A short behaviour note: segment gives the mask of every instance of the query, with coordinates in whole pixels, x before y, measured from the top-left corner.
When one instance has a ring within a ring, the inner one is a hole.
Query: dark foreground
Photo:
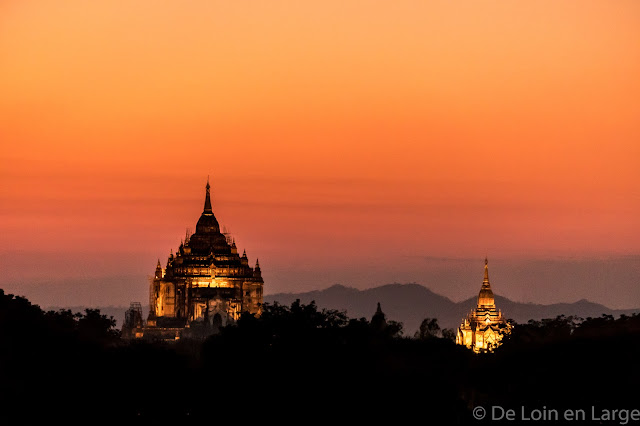
[[[44,312],[24,299],[6,295],[0,289],[0,421],[11,420],[26,424],[58,418],[90,423],[116,421],[120,424],[166,423],[185,418],[209,424],[229,421],[241,424],[269,421],[299,424],[325,422],[344,424],[407,422],[425,424],[640,424],[629,410],[640,409],[640,316],[579,320],[564,317],[516,326],[510,338],[493,354],[475,354],[448,339],[426,335],[421,338],[400,338],[400,325],[383,319],[350,319],[337,311],[319,311],[313,304],[267,305],[261,318],[246,317],[206,341],[146,342],[121,340],[112,320],[93,310],[77,315],[68,311]],[[612,419],[611,410],[619,410]]]

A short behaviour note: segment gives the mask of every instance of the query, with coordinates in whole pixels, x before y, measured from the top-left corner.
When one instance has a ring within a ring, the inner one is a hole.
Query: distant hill
[[[405,336],[412,336],[425,317],[437,317],[442,328],[456,328],[462,319],[476,304],[476,297],[472,297],[464,301],[455,303],[446,297],[437,294],[420,284],[390,284],[364,290],[337,285],[325,289],[301,293],[284,293],[265,295],[265,302],[271,303],[277,302],[288,306],[298,298],[304,303],[310,303],[313,299],[319,307],[346,311],[349,317],[356,318],[364,317],[370,319],[375,311],[377,303],[381,303],[382,308],[388,319],[404,323]],[[583,318],[600,316],[606,314],[617,316],[624,314],[628,315],[640,311],[640,309],[614,310],[603,305],[583,300],[572,303],[561,303],[546,305],[515,302],[496,294],[496,304],[506,317],[522,324],[530,319],[539,320],[545,318],[553,318],[559,315],[575,315]],[[117,327],[121,328],[127,307],[109,307],[98,307],[102,313],[114,317],[117,321]],[[75,306],[68,308],[75,312],[83,312],[86,307]],[[148,313],[148,306],[142,306],[144,318]],[[50,307],[45,310],[58,310],[58,307]]]
[[[414,335],[424,317],[438,318],[441,328],[456,328],[464,317],[476,304],[476,296],[457,303],[418,284],[391,284],[364,290],[360,290],[340,285],[335,285],[324,290],[301,293],[282,293],[265,296],[265,302],[289,305],[298,298],[305,304],[314,300],[319,307],[346,311],[348,316],[356,318],[362,317],[371,318],[379,301],[388,319],[403,322],[406,336]],[[607,314],[616,316],[640,312],[640,308],[625,310],[614,310],[602,305],[583,300],[573,303],[562,303],[547,305],[515,302],[501,296],[495,295],[496,304],[506,317],[522,324],[530,319],[539,320],[545,318],[553,318],[559,315],[575,315],[583,318],[596,317]]]

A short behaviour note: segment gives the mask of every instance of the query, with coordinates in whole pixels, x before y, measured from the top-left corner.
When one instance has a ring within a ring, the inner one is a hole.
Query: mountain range
[[[364,290],[360,290],[338,284],[325,289],[299,293],[282,293],[265,295],[264,301],[268,303],[277,302],[284,305],[289,305],[297,299],[306,304],[314,301],[319,308],[344,310],[350,318],[364,317],[370,320],[376,309],[377,303],[381,303],[382,309],[388,319],[404,323],[404,336],[412,336],[424,318],[437,318],[441,328],[457,328],[461,321],[476,305],[476,296],[460,302],[455,302],[446,297],[442,296],[419,284],[390,284]],[[640,312],[640,308],[634,309],[615,310],[602,305],[583,299],[573,303],[559,303],[546,305],[516,302],[495,294],[496,307],[502,311],[504,316],[520,323],[524,323],[531,319],[536,320],[555,317],[559,315],[573,315],[584,318],[600,316],[604,314],[616,316],[623,314],[629,315]],[[99,307],[102,313],[116,318],[119,328],[122,324],[127,307]],[[84,307],[75,306],[66,308],[76,312],[84,311]],[[143,306],[144,316],[148,311],[148,306]],[[51,307],[55,311],[61,308]]]
[[[276,302],[287,305],[298,299],[303,303],[314,301],[321,308],[344,310],[349,317],[356,318],[365,317],[370,319],[374,313],[379,302],[388,320],[400,321],[404,324],[405,336],[413,335],[425,317],[437,318],[441,328],[457,328],[463,318],[476,306],[477,298],[473,297],[460,302],[455,302],[446,297],[437,294],[420,284],[390,284],[363,290],[337,285],[322,290],[299,293],[285,293],[266,295],[265,302],[271,303]],[[530,319],[539,320],[546,318],[554,318],[559,315],[573,315],[584,318],[600,316],[604,314],[618,316],[622,314],[630,315],[640,311],[640,309],[615,310],[583,299],[573,303],[559,303],[547,305],[515,302],[495,294],[496,307],[502,311],[504,316],[522,324]]]

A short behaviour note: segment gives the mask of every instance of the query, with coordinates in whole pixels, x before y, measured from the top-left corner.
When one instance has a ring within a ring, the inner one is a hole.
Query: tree
[[[391,320],[387,322],[387,326],[385,330],[385,334],[390,337],[392,338],[401,337],[403,333],[403,324],[404,323]]]
[[[418,339],[424,340],[426,339],[440,337],[440,328],[437,318],[425,318],[422,322],[418,331],[416,332],[415,337]]]
[[[94,339],[100,341],[107,341],[115,339],[119,337],[119,332],[116,328],[116,321],[112,316],[108,316],[101,314],[99,309],[92,309],[86,308],[84,314],[76,313],[77,321],[77,329],[82,339],[87,340]]]
[[[448,328],[446,328],[442,330],[442,338],[450,340],[454,342],[456,341],[456,332],[454,329]]]

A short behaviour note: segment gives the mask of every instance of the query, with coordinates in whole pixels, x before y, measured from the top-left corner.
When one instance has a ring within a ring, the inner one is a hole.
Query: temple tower
[[[510,331],[510,326],[503,317],[501,311],[496,309],[495,300],[489,279],[488,263],[488,259],[485,257],[484,276],[480,291],[478,295],[476,307],[463,320],[457,332],[456,341],[457,344],[464,345],[476,352],[482,352],[491,351],[499,345],[503,335]]]
[[[235,321],[245,312],[259,316],[263,300],[263,287],[264,283],[260,266],[257,260],[255,268],[250,268],[246,251],[239,257],[235,239],[221,233],[219,223],[214,214],[211,199],[211,186],[208,179],[205,188],[204,208],[197,222],[195,233],[190,235],[188,230],[175,255],[172,250],[163,269],[159,259],[150,286],[150,305],[147,325],[144,330],[145,336],[166,339],[175,339],[188,335],[193,337],[204,336],[216,331],[219,327]]]

